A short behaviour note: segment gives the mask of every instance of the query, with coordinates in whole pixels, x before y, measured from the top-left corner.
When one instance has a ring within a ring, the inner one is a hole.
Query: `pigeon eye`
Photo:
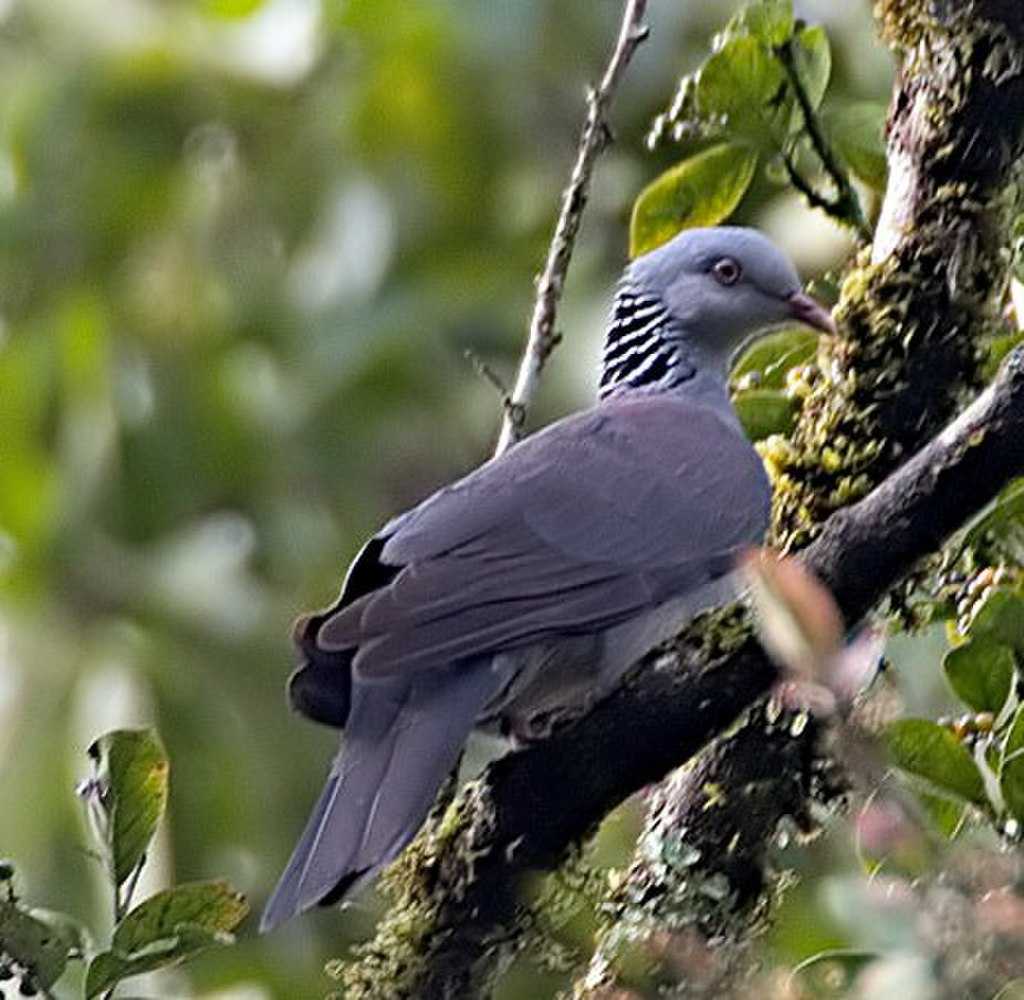
[[[733,285],[742,277],[742,269],[739,263],[735,260],[729,257],[723,257],[716,261],[712,267],[711,271],[717,281],[721,284],[727,286]]]

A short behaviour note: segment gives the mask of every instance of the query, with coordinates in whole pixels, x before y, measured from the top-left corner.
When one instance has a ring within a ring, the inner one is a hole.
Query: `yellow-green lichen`
[[[934,24],[927,0],[877,0],[874,11],[883,38],[894,48],[907,50],[915,47],[925,35],[928,28]]]
[[[964,391],[978,387],[981,356],[980,341],[992,322],[991,292],[999,283],[991,274],[991,262],[968,235],[952,246],[947,234],[965,210],[963,189],[940,191],[928,213],[938,216],[881,263],[871,263],[866,254],[854,262],[844,280],[836,316],[843,336],[824,343],[816,363],[820,372],[804,402],[795,430],[788,439],[768,438],[759,449],[776,490],[772,542],[786,549],[803,546],[833,511],[862,497],[951,415]]]
[[[346,1000],[374,1000],[382,996],[414,1000],[422,995],[422,986],[449,934],[444,916],[445,903],[459,900],[472,882],[480,848],[493,826],[493,812],[481,782],[469,783],[436,822],[428,825],[383,876],[381,882],[391,904],[373,939],[353,949],[354,962],[343,963],[336,973],[344,985]]]

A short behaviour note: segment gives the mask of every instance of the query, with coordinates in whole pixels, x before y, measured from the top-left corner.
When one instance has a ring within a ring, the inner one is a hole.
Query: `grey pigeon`
[[[346,731],[322,795],[262,917],[264,931],[313,906],[338,901],[396,857],[414,837],[475,725],[528,741],[607,694],[632,662],[697,612],[735,594],[734,561],[739,551],[763,539],[771,492],[759,458],[742,431],[726,390],[729,359],[754,333],[794,320],[833,332],[831,316],[803,291],[791,262],[765,236],[745,228],[691,229],[629,265],[618,290],[604,348],[599,403],[545,428],[385,525],[357,554],[334,605],[297,622],[295,637],[303,661],[289,682],[290,702],[301,714]]]

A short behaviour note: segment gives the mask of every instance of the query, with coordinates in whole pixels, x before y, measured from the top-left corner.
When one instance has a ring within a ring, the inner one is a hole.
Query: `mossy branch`
[[[769,689],[777,677],[743,617],[733,610],[693,625],[670,648],[650,653],[633,671],[625,684],[586,716],[539,743],[497,761],[463,791],[438,823],[425,831],[388,874],[394,901],[376,936],[342,975],[349,999],[484,998],[520,942],[526,913],[518,893],[519,879],[529,871],[553,869],[622,799],[688,759]],[[859,504],[832,517],[803,558],[831,588],[848,620],[857,620],[911,567],[992,498],[1010,478],[1024,473],[1024,352],[1011,357],[994,386],[943,434]]]

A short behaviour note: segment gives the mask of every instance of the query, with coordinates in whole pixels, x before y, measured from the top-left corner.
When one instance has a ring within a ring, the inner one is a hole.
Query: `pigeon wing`
[[[386,584],[338,608],[320,627],[317,644],[327,650],[353,649],[356,674],[370,679],[526,645],[555,635],[603,630],[731,570],[737,551],[760,540],[768,521],[769,487],[759,459],[736,425],[713,408],[690,401],[655,396],[610,402],[552,425],[390,523],[378,534],[380,564],[397,569]]]

